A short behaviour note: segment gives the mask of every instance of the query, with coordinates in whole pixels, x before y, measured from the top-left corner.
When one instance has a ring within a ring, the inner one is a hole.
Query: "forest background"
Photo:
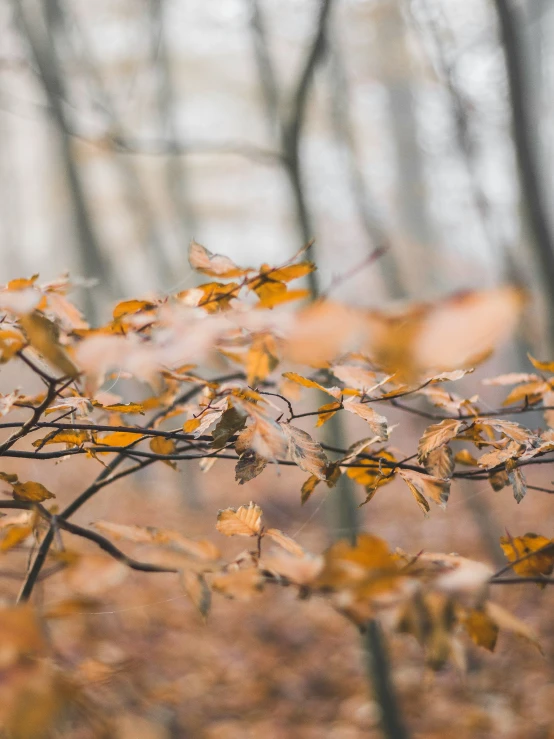
[[[394,301],[434,301],[455,291],[516,283],[529,295],[519,333],[461,385],[467,395],[481,391],[481,379],[509,371],[532,372],[526,353],[553,360],[554,254],[552,235],[553,8],[546,0],[520,2],[472,0],[308,0],[132,1],[14,0],[1,5],[0,146],[0,282],[39,273],[43,282],[69,270],[77,286],[75,298],[91,324],[106,321],[119,300],[176,294],[203,282],[188,260],[191,239],[244,265],[282,264],[314,237],[309,256],[318,266],[305,285],[354,306],[384,308]],[[215,600],[206,625],[187,596],[167,577],[111,570],[104,559],[90,559],[90,568],[56,586],[59,599],[70,589],[96,601],[81,614],[76,606],[60,620],[64,659],[95,687],[94,706],[100,717],[67,730],[63,736],[198,737],[221,739],[252,736],[347,739],[379,734],[380,710],[366,679],[367,655],[355,629],[317,599],[299,603],[288,591],[267,592],[256,603]],[[465,677],[450,666],[422,687],[425,671],[420,648],[413,639],[393,637],[389,644],[392,676],[409,730],[421,738],[445,736],[455,715],[460,736],[550,737],[552,730],[550,591],[519,584],[498,594],[501,602],[538,632],[546,659],[527,643],[502,634],[494,655],[473,647]],[[301,471],[271,469],[243,489],[223,460],[205,475],[194,461],[177,472],[160,463],[90,503],[83,523],[98,519],[183,530],[188,536],[213,537],[217,510],[256,501],[269,521],[315,552],[350,530],[327,491],[300,505]],[[520,506],[506,489],[495,494],[486,482],[456,484],[448,508],[425,519],[394,483],[358,512],[359,526],[408,551],[456,552],[503,566],[499,536],[538,530],[546,536],[550,496],[530,491]],[[10,460],[1,471],[42,482],[69,503],[91,459],[70,465]],[[395,445],[413,448],[427,425],[421,418],[392,413],[389,420],[400,425]],[[19,590],[13,567],[5,564],[0,591],[7,603]],[[8,363],[0,376],[2,394],[21,384],[18,370]],[[128,402],[136,388],[115,379],[108,389]],[[352,418],[338,429],[345,447],[356,437]],[[534,474],[533,485],[549,487],[547,465]],[[487,400],[495,409],[503,398],[489,389]],[[543,423],[538,412],[525,420],[530,428]],[[20,576],[30,544],[21,547]],[[361,503],[364,489],[350,486]]]

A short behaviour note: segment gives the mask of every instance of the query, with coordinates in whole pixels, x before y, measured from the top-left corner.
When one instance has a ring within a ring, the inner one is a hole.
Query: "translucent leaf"
[[[430,510],[426,498],[428,497],[445,509],[450,490],[450,485],[449,481],[440,479],[433,476],[406,469],[398,469],[397,471],[407,484],[421,509],[426,513]]]
[[[421,437],[418,447],[418,456],[421,461],[431,452],[439,447],[444,445],[451,441],[458,433],[465,422],[454,419],[446,419],[438,423],[429,426]]]
[[[303,548],[293,539],[278,529],[270,528],[265,531],[265,535],[271,538],[276,543],[291,554],[300,557],[304,556],[305,553]]]
[[[231,507],[218,512],[217,522],[216,527],[219,532],[227,536],[254,536],[259,534],[261,530],[262,509],[252,502],[248,505],[243,505],[236,509]]]
[[[189,250],[189,262],[191,267],[197,271],[210,276],[229,278],[241,276],[245,275],[249,270],[238,267],[231,259],[225,256],[214,254],[206,248],[193,240],[190,245]]]
[[[388,440],[388,423],[386,418],[378,413],[369,405],[348,400],[343,403],[344,409],[358,416],[367,422],[372,432],[382,441]]]

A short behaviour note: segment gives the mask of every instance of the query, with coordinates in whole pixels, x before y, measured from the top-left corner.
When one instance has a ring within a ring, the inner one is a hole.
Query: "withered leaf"
[[[447,503],[450,490],[450,482],[445,480],[411,470],[403,469],[398,469],[398,474],[404,479],[422,510],[427,513],[429,509],[426,497],[430,498],[441,507],[445,508]]]
[[[235,468],[235,479],[239,484],[243,484],[257,477],[265,468],[268,462],[266,458],[262,457],[252,449],[248,449],[240,456]]]
[[[440,422],[432,425],[428,427],[420,439],[418,447],[418,456],[420,461],[423,461],[428,454],[434,450],[450,442],[457,434],[465,423],[456,419],[445,419]]]
[[[449,446],[443,445],[433,450],[427,454],[423,462],[425,468],[428,473],[433,476],[444,479],[450,478],[454,470],[454,459],[452,451]]]
[[[328,460],[320,444],[312,439],[308,433],[287,423],[281,423],[280,425],[288,441],[288,450],[290,458],[303,470],[309,472],[322,480],[326,479],[326,469],[328,464]]]
[[[514,467],[508,471],[508,478],[513,490],[514,497],[517,503],[520,503],[526,494],[527,488],[525,478],[522,469],[518,467]],[[507,471],[508,469],[508,463],[507,465]]]
[[[17,499],[26,501],[41,502],[48,499],[55,498],[56,496],[40,483],[29,481],[27,482],[16,482],[12,483],[13,493],[14,498]]]
[[[254,503],[250,501],[249,505],[243,505],[236,509],[231,507],[218,512],[216,528],[221,533],[227,536],[255,536],[259,534],[261,530],[262,509]]]
[[[341,394],[340,388],[336,387],[327,388],[317,382],[304,377],[294,372],[285,372],[282,376],[304,387],[317,389],[330,395],[335,398],[339,398]]]
[[[489,481],[494,491],[497,492],[501,490],[509,484],[508,474],[504,468],[495,472],[489,472]]]
[[[215,254],[193,240],[189,247],[189,262],[192,268],[201,273],[211,276],[229,278],[245,275],[249,270],[238,267],[231,259],[225,256]]]
[[[212,448],[221,450],[233,435],[244,428],[246,421],[246,416],[237,410],[234,406],[230,406],[223,414],[212,432],[213,439]]]
[[[229,598],[240,600],[249,600],[263,590],[264,580],[259,570],[252,567],[245,569],[241,569],[234,571],[228,572],[215,576],[212,581],[212,589],[220,593]]]

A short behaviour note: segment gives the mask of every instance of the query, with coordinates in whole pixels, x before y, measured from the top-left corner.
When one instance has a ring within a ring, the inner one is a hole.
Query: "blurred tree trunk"
[[[34,22],[30,21],[22,3],[17,0],[12,0],[16,23],[29,47],[39,75],[58,134],[62,164],[64,168],[73,209],[73,215],[78,237],[81,268],[86,278],[98,278],[105,296],[119,291],[118,280],[110,268],[102,250],[89,210],[89,206],[76,159],[69,127],[66,120],[64,108],[65,86],[56,55],[54,40],[59,17],[54,0],[47,0],[44,9],[44,29],[39,32],[36,12],[34,16]],[[95,314],[95,306],[88,291],[85,291],[85,308],[89,318],[93,321]]]
[[[408,42],[406,26],[399,1],[382,3],[377,14],[377,26],[375,34],[381,77],[388,93],[391,132],[396,150],[397,203],[400,227],[399,232],[398,262],[402,277],[404,294],[414,297],[426,297],[430,289],[437,286],[437,272],[434,268],[434,241],[433,228],[429,217],[425,183],[424,162],[418,140],[418,127],[410,72],[413,61]]]
[[[540,156],[538,123],[534,115],[536,100],[536,89],[522,31],[524,19],[510,0],[495,0],[500,35],[505,57],[512,118],[512,133],[519,174],[521,195],[525,218],[526,229],[540,270],[547,307],[546,315],[548,352],[554,351],[554,239],[539,167]]]

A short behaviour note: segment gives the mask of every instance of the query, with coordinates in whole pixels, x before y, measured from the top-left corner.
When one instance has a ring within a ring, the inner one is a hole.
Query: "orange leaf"
[[[249,505],[242,505],[238,509],[232,508],[221,510],[218,513],[216,529],[227,536],[254,536],[259,534],[261,530],[262,509],[252,501]]]

